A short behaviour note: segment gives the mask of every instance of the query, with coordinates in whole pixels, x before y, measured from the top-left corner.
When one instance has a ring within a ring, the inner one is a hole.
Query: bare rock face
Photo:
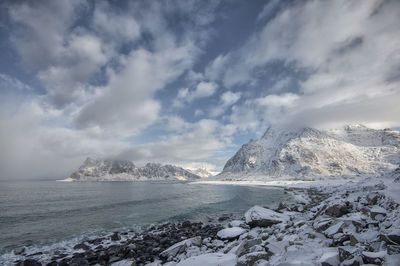
[[[223,171],[218,177],[222,179],[231,178],[237,174],[239,178],[243,179],[245,175],[260,175],[274,177],[290,177],[305,178],[366,175],[371,174],[382,174],[391,172],[399,166],[400,158],[400,132],[388,129],[380,130],[371,129],[361,125],[349,125],[338,129],[328,130],[319,130],[311,128],[286,128],[270,126],[261,139],[244,144],[241,148],[225,165]]]

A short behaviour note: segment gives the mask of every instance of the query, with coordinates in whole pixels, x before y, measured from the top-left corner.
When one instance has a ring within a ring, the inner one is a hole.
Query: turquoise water
[[[87,235],[92,235],[167,221],[176,221],[188,219],[204,221],[211,217],[216,217],[227,213],[242,214],[250,207],[256,204],[271,206],[276,204],[287,197],[283,190],[274,188],[262,188],[226,185],[210,185],[179,183],[118,182],[75,182],[67,183],[52,181],[0,181],[0,255],[17,247],[26,246],[43,246]]]

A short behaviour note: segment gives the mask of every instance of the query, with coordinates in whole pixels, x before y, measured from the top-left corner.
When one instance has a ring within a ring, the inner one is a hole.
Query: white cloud
[[[183,88],[179,90],[176,98],[173,103],[173,107],[179,108],[184,107],[185,103],[189,103],[195,100],[209,97],[215,94],[218,88],[218,85],[214,82],[208,82],[202,81],[197,84],[195,88],[191,90],[188,88]]]
[[[314,127],[326,122],[327,117],[339,123],[346,123],[350,121],[361,123],[368,123],[384,121],[392,125],[400,125],[400,116],[395,115],[387,116],[386,112],[375,109],[379,106],[370,104],[374,99],[387,100],[387,104],[378,108],[397,110],[391,97],[400,101],[398,90],[400,83],[399,75],[400,55],[400,37],[399,18],[400,3],[396,1],[376,1],[356,2],[344,1],[307,1],[288,6],[265,25],[260,31],[255,33],[239,50],[230,52],[227,59],[226,69],[222,75],[225,86],[229,87],[241,84],[254,84],[259,81],[255,72],[266,65],[278,62],[308,74],[298,89],[282,98],[282,95],[261,96],[259,103],[266,103],[265,112],[258,112],[258,120],[267,123],[282,121],[288,123],[304,120]],[[350,103],[364,111],[364,116],[359,116],[356,111],[348,113],[346,117],[333,115],[347,108]],[[244,105],[236,109],[236,116],[248,108]],[[321,117],[321,113],[325,113],[325,118]],[[333,113],[328,115],[328,110]],[[275,94],[280,90],[274,90]]]
[[[191,66],[193,58],[192,56],[194,48],[191,43],[187,43],[180,46],[172,45],[163,50],[152,53],[146,50],[138,50],[134,51],[124,59],[124,64],[121,72],[117,73],[110,71],[109,83],[95,97],[93,101],[84,106],[77,116],[75,121],[78,128],[83,129],[95,127],[100,127],[105,135],[133,136],[137,134],[141,130],[150,125],[156,121],[161,107],[159,102],[153,99],[154,93],[176,78]]]
[[[231,106],[237,102],[240,98],[241,96],[241,92],[237,92],[235,93],[228,91],[226,92],[225,92],[221,95],[219,104],[212,109],[211,110],[210,114],[212,117],[216,117],[219,116],[225,112],[227,108]]]

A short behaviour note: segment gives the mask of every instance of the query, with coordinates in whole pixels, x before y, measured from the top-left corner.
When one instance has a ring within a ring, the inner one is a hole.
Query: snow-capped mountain
[[[207,170],[203,168],[199,168],[195,170],[188,170],[192,173],[201,177],[202,178],[208,178],[213,176],[213,174],[207,171]]]
[[[153,163],[149,163],[142,167],[136,167],[131,161],[109,160],[98,160],[87,158],[77,171],[72,174],[67,180],[70,181],[144,181],[167,180],[196,180],[200,178],[199,176],[179,167],[171,165],[164,165]]]
[[[370,174],[386,173],[394,170],[399,166],[400,158],[400,132],[389,129],[378,130],[359,125],[348,125],[341,128],[332,130],[319,130],[311,128],[287,129],[271,126],[267,130],[261,139],[247,143],[226,163],[220,177],[251,175],[260,175],[274,177],[291,177],[298,178],[332,176],[352,176]]]

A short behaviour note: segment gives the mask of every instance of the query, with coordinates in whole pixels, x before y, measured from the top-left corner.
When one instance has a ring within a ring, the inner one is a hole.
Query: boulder
[[[127,260],[123,260],[112,263],[111,266],[136,266],[136,261],[133,259],[125,259]]]
[[[184,240],[173,245],[167,249],[160,253],[160,256],[168,258],[168,257],[175,256],[180,253],[184,252],[189,247],[193,245],[195,246],[199,246],[200,247],[202,243],[202,240],[200,236],[199,236]]]
[[[341,204],[336,204],[327,208],[325,211],[325,215],[326,214],[333,217],[340,217],[350,212],[350,203],[348,202]]]
[[[247,224],[244,221],[240,220],[232,220],[234,221],[230,221],[228,225],[230,227],[237,227],[248,228]]]
[[[231,253],[226,254],[220,253],[209,253],[207,254],[203,254],[198,256],[194,256],[184,260],[178,263],[176,266],[191,266],[195,265],[214,266],[232,266],[236,265],[237,261],[237,256]]]
[[[264,251],[260,252],[254,252],[246,254],[240,257],[239,258],[237,262],[236,266],[242,266],[255,265],[257,261],[262,260],[269,260],[269,259],[273,254],[269,252],[265,252]]]
[[[365,264],[377,264],[381,265],[382,261],[383,262],[386,255],[386,251],[373,252],[368,252],[366,251],[362,252],[362,258]]]
[[[114,241],[119,241],[121,239],[118,233],[119,232],[114,232],[112,236],[111,235],[111,240]]]
[[[218,230],[217,237],[223,240],[231,240],[238,239],[240,235],[241,235],[246,232],[246,230],[240,227],[233,227],[229,228],[223,229],[219,231]]]
[[[23,263],[19,265],[23,266],[39,266],[43,265],[39,262],[35,260],[31,259],[26,259],[26,260],[22,262]]]
[[[78,249],[89,250],[90,248],[89,246],[83,243],[81,243],[76,245],[72,248],[76,250]]]
[[[387,211],[383,208],[379,206],[376,205],[371,208],[370,213],[371,218],[375,219],[379,217],[379,216],[383,217],[386,216]]]
[[[339,265],[340,261],[339,259],[339,255],[338,251],[331,251],[323,254],[319,260],[319,262],[321,265],[322,266],[335,266]]]
[[[255,227],[257,226],[262,227],[266,227],[283,222],[287,221],[290,219],[287,215],[276,212],[270,209],[267,209],[256,205],[250,209],[245,213],[245,219],[247,224],[251,227]]]
[[[344,222],[340,221],[338,222],[337,222],[324,231],[324,233],[326,236],[331,237],[336,234],[339,233],[344,225]]]

